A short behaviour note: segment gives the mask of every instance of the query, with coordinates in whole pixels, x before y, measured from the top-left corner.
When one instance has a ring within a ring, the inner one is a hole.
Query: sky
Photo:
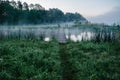
[[[120,7],[120,0],[21,0],[19,1],[25,2],[29,3],[27,4],[34,3],[32,4],[38,3],[47,9],[52,8],[58,8],[62,10],[62,11],[66,13],[67,12],[77,12],[86,17],[91,17],[95,16],[102,15],[108,12],[114,8],[116,7]],[[14,0],[17,1],[19,0]]]

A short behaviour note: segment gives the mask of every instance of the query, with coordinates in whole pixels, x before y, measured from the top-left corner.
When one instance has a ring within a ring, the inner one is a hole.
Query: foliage
[[[10,41],[6,41],[2,43],[0,41],[0,80],[49,80],[47,79],[51,80],[53,79],[57,80],[61,80],[60,62],[59,57],[59,53],[58,55],[59,48],[56,46],[59,44],[52,42],[48,43],[41,41],[42,42],[36,41],[21,41],[14,40]]]
[[[0,41],[0,80],[60,80],[64,79],[79,80],[119,80],[120,78],[120,68],[119,70],[120,62],[120,53],[119,55],[120,49],[120,45],[117,45],[120,43],[114,42],[88,42],[79,42],[73,43],[75,42],[69,42],[65,44],[58,44],[58,42],[56,41],[47,42],[34,40],[11,40],[7,41],[3,40],[5,41]]]
[[[11,1],[7,0],[1,0],[0,3],[0,24],[34,24],[49,23],[55,23],[67,21],[82,20],[86,20],[83,16],[78,13],[68,13],[64,14],[60,9],[55,8],[47,10],[39,4],[31,4],[29,5],[25,2],[23,3],[19,1],[15,2],[14,0]]]
[[[77,79],[75,80],[119,80],[120,76],[120,72],[119,68],[120,64],[120,59],[119,61],[120,57],[119,53],[120,51],[120,46],[116,45],[120,43],[113,43],[115,42],[111,43],[107,42],[103,43],[102,42],[98,43],[88,42],[82,42],[80,43],[71,43],[67,45],[68,50],[67,48],[69,54],[71,57],[70,56],[70,61],[72,61],[75,66],[74,68],[75,68],[77,72],[76,71],[77,75]]]

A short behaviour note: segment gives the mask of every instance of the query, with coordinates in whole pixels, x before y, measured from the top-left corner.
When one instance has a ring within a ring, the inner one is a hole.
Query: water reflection
[[[21,39],[38,39],[42,40],[47,41],[47,42],[52,40],[54,37],[57,41],[65,43],[67,40],[71,40],[75,42],[80,41],[89,41],[93,40],[100,41],[104,41],[115,40],[116,38],[116,34],[113,30],[103,29],[96,30],[92,28],[0,28],[0,39],[12,39],[16,38]]]
[[[50,40],[50,38],[49,37],[46,37],[45,36],[44,41],[49,42]]]
[[[73,34],[71,35],[70,36],[70,40],[74,41],[75,43],[77,41],[77,37]]]

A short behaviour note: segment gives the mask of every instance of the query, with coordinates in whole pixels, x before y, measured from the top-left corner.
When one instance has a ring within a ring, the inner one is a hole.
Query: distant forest
[[[86,20],[83,16],[78,13],[65,13],[59,9],[58,8],[54,8],[47,10],[39,4],[29,4],[25,2],[22,3],[21,1],[17,1],[17,2],[13,0],[12,1],[6,0],[0,0],[0,25],[5,24],[11,25],[18,24],[34,24],[49,23],[53,23],[66,22],[82,20]]]

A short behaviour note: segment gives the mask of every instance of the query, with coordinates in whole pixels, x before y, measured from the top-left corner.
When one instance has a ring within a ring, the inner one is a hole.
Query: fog
[[[98,16],[92,17],[90,17],[87,19],[93,23],[104,23],[110,25],[115,24],[113,23],[118,24],[120,25],[120,7],[116,7],[114,8],[110,11],[104,14]]]
[[[83,27],[51,27],[53,28],[47,27],[38,27],[38,25],[37,25],[33,27],[31,27],[31,25],[28,27],[24,27],[26,26],[20,27],[1,27],[0,30],[0,38],[1,40],[8,39],[30,39],[43,40],[47,42],[52,41],[54,39],[55,39],[59,42],[62,43],[66,43],[66,41],[70,40],[74,42],[85,41],[112,41],[116,39],[117,39],[117,32],[113,30],[109,27],[102,27],[97,29],[93,27],[94,28],[90,27],[85,27],[87,28]]]

